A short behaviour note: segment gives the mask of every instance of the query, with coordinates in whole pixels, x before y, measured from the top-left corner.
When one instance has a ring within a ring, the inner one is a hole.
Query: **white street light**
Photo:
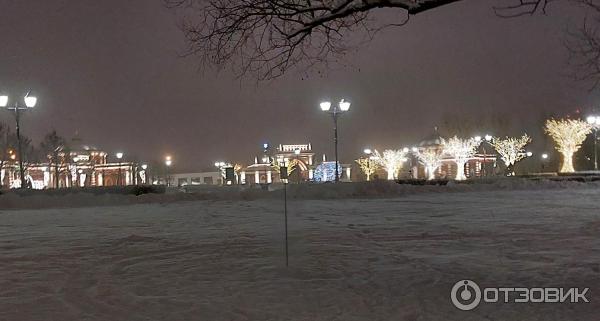
[[[549,159],[547,158],[549,157],[547,153],[543,153],[541,156],[541,158],[545,160],[545,159]]]
[[[416,147],[412,147],[411,150],[413,153],[417,153],[418,152],[418,148]]]
[[[37,98],[34,96],[29,96],[29,94],[28,92],[24,98],[25,103],[27,107],[31,108],[35,107],[35,106],[37,102]]]
[[[408,153],[409,152],[409,148],[408,147],[404,147],[403,150],[404,153]]]
[[[342,111],[348,111],[350,109],[351,103],[346,101],[343,99],[339,102],[339,106]]]
[[[327,112],[332,115],[334,123],[334,135],[335,157],[335,183],[339,182],[339,172],[338,149],[338,135],[337,120],[340,114],[349,110],[352,103],[346,101],[342,99],[337,106],[332,109],[331,102],[327,101],[320,103],[321,110]]]
[[[325,102],[320,103],[320,108],[324,111],[329,111],[331,107],[331,102],[327,101]]]
[[[144,171],[145,170],[148,168],[148,165],[146,164],[142,164],[141,167]]]
[[[493,139],[493,136],[488,134],[486,135],[485,136],[485,140],[489,142]]]
[[[20,123],[20,113],[35,106],[37,102],[37,97],[31,96],[29,91],[24,97],[25,106],[20,106],[16,101],[13,107],[8,106],[9,101],[9,97],[6,95],[0,95],[0,107],[5,108],[15,113],[16,127],[17,144],[19,160],[19,174],[22,188],[25,187],[25,171],[23,163],[22,151],[21,146]]]
[[[122,159],[124,154],[121,152],[117,152],[115,155],[118,160],[119,160],[118,165],[118,184],[119,186],[122,185],[122,174],[121,163],[121,159]]]
[[[165,178],[167,187],[171,186],[170,185],[169,168],[172,164],[172,161],[171,156],[166,156],[165,159],[165,166],[166,164],[165,171]]]
[[[372,150],[368,148],[366,148],[365,150],[364,148],[364,153],[368,155],[372,154]]]
[[[478,142],[480,142],[482,139],[482,137],[480,136],[475,136],[474,139]]]
[[[600,128],[600,116],[593,115],[589,115],[586,120],[591,125],[592,125],[594,132],[594,169],[598,171],[598,148],[597,144],[598,140],[598,131]]]
[[[533,154],[533,153],[529,151],[529,152],[526,153],[527,157],[531,157]]]

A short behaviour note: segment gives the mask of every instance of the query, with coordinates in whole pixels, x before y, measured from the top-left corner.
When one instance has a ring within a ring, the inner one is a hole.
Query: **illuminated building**
[[[58,154],[58,161],[26,164],[26,178],[34,189],[54,188],[56,184],[55,180],[58,172],[58,187],[66,187],[109,186],[124,185],[132,185],[146,183],[146,170],[132,162],[109,162],[107,153],[91,146],[79,144],[79,139],[75,138],[70,145],[62,148]],[[4,162],[0,180],[2,187],[17,188],[21,186],[18,174],[18,160],[14,157],[10,157]]]

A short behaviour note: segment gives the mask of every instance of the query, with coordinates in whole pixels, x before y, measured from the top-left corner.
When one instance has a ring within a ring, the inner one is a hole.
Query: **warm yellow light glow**
[[[442,149],[438,148],[428,148],[420,152],[419,151],[416,155],[420,163],[425,166],[427,176],[429,181],[435,179],[435,172],[442,163],[442,158],[443,154]]]
[[[370,181],[372,175],[376,172],[379,167],[379,165],[375,158],[371,156],[372,157],[359,158],[361,159],[356,160],[356,161],[360,168],[366,176],[366,181]]]
[[[527,156],[531,156],[525,150],[525,146],[531,142],[531,138],[526,134],[519,138],[510,137],[500,138],[496,138],[490,143],[496,150],[499,153],[502,160],[507,168],[511,167],[521,160]]]
[[[379,165],[385,169],[387,173],[387,179],[392,180],[397,178],[404,161],[406,161],[405,154],[404,150],[384,150],[383,154],[380,154],[376,149],[372,154],[377,158],[375,159]]]
[[[575,170],[573,166],[573,154],[580,149],[581,145],[588,135],[592,130],[592,126],[586,122],[581,120],[563,119],[559,120],[551,119],[546,121],[545,132],[552,137],[556,144],[556,150],[562,154],[563,160],[560,170],[560,172],[574,172]]]
[[[465,165],[469,158],[473,157],[475,155],[477,147],[479,146],[480,142],[474,138],[462,139],[456,136],[455,136],[447,140],[442,139],[442,143],[444,146],[444,153],[445,153],[453,157],[455,162],[457,166],[457,170],[455,180],[466,180],[465,169]]]

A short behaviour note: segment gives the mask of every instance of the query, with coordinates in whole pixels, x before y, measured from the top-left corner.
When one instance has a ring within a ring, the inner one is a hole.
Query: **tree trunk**
[[[466,180],[465,170],[465,166],[466,162],[464,161],[456,161],[457,166],[457,170],[455,179],[458,180]]]

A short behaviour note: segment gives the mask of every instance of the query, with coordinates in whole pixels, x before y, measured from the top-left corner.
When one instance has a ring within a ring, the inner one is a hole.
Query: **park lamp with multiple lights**
[[[21,144],[20,125],[20,113],[28,109],[34,108],[37,103],[37,98],[30,93],[32,92],[28,92],[23,98],[24,106],[20,106],[17,100],[13,106],[9,106],[9,97],[4,94],[0,94],[0,108],[6,108],[6,110],[13,111],[15,115],[16,125],[16,132],[18,148],[17,153],[18,153],[19,169],[20,179],[21,183],[21,187],[25,187],[24,183],[25,179]]]
[[[351,103],[342,99],[338,104],[332,107],[332,103],[328,101],[322,102],[321,101],[320,106],[321,110],[328,113],[332,116],[334,124],[334,136],[335,158],[335,183],[339,182],[339,175],[338,144],[338,137],[337,120],[340,114],[346,112],[350,109]]]

